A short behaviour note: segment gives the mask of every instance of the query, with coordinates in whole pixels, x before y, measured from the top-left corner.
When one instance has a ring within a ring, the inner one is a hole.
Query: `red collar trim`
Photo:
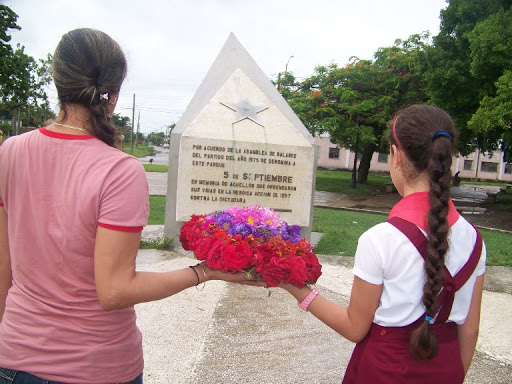
[[[394,217],[399,217],[412,223],[424,230],[427,231],[427,214],[430,207],[428,192],[418,192],[409,195],[400,200],[393,208],[389,214],[389,218]],[[447,219],[449,226],[453,226],[460,216],[451,199],[448,202],[449,208]]]
[[[48,130],[44,127],[43,127],[39,129],[39,133],[40,132],[45,135],[50,137],[69,140],[81,140],[98,139],[94,136],[90,135],[78,135],[62,133],[57,132]]]

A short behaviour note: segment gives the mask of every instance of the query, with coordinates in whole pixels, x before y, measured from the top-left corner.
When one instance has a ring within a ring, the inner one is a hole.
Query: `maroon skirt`
[[[418,326],[417,322],[405,327],[383,327],[376,324],[372,324],[370,331],[364,340],[356,345],[349,363],[342,384],[349,384],[375,383],[384,384],[399,384],[403,383],[428,384],[454,384],[463,383],[465,375],[460,355],[459,343],[457,337],[457,327],[455,323],[435,324],[429,326],[439,342],[439,353],[435,358],[425,361],[417,361],[412,358],[409,347],[409,336],[412,330]]]

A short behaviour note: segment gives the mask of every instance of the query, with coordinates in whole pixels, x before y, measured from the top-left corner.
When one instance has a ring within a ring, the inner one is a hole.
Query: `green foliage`
[[[480,80],[483,86],[482,95],[492,95],[495,91],[495,83],[507,69],[512,69],[512,9],[505,11],[501,8],[498,12],[490,16],[486,19],[476,24],[472,31],[468,34],[468,38],[470,45],[470,52],[471,58],[470,71],[472,75]]]
[[[133,145],[133,154],[132,151],[132,147],[130,142],[124,142],[122,147],[121,149],[126,153],[131,154],[135,157],[139,158],[149,156],[154,156],[156,153],[154,149],[154,147],[150,146],[147,145],[147,143],[143,143],[138,145],[137,146]]]
[[[117,127],[123,136],[124,140],[125,144],[126,142],[131,143],[131,137],[132,133],[131,120],[129,117],[123,116],[117,113],[114,113],[111,120],[113,124]]]
[[[0,132],[1,130],[2,134],[0,134],[0,138],[5,137],[11,136],[12,128],[12,124],[7,123],[4,123],[0,124]]]
[[[146,140],[148,142],[152,142],[153,144],[154,145],[158,145],[156,146],[163,144],[165,140],[165,133],[163,132],[152,132],[147,135]]]
[[[345,67],[339,67],[336,63],[316,67],[314,75],[300,83],[284,84],[282,90],[292,108],[313,135],[325,132],[329,133],[331,141],[341,147],[362,153],[358,176],[359,183],[366,183],[372,154],[376,151],[384,152],[388,150],[384,139],[387,123],[398,109],[412,103],[426,101],[418,66],[419,54],[429,34],[411,36],[407,41],[397,40],[393,46],[379,49],[375,54],[375,60],[363,60],[353,57]]]
[[[451,0],[447,8],[441,11],[441,20],[440,33],[433,38],[434,45],[426,48],[422,67],[427,93],[433,103],[448,111],[454,119],[459,129],[458,149],[464,156],[470,153],[478,146],[483,152],[494,147],[476,126],[469,127],[468,123],[480,106],[481,101],[486,97],[494,97],[496,92],[496,82],[504,73],[507,68],[512,69],[512,55],[510,51],[511,21],[510,7],[512,4],[511,0]]]
[[[10,43],[11,37],[8,33],[10,29],[21,29],[17,22],[18,16],[8,7],[0,4],[0,117],[13,118],[13,110],[17,110],[19,119],[27,126],[40,126],[45,123],[45,119],[53,117],[47,101],[47,96],[44,88],[51,80],[49,69],[51,61],[51,54],[46,59],[36,60],[24,52],[24,47],[18,44],[14,50]]]
[[[141,240],[139,245],[139,249],[152,249],[167,250],[171,249],[174,239],[169,238],[165,236],[161,237],[150,239]]]
[[[478,134],[480,147],[491,153],[497,149],[501,149],[504,153],[504,160],[508,162],[512,162],[512,71],[506,71],[496,82],[496,97],[485,96],[482,100],[478,109],[469,122],[468,127]]]

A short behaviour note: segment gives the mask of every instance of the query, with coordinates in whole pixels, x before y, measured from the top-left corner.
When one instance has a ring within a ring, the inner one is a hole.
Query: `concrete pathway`
[[[301,311],[292,297],[281,289],[268,289],[257,287],[248,287],[220,282],[208,282],[202,291],[192,288],[164,300],[136,305],[138,324],[144,336],[145,371],[144,384],[202,384],[206,383],[223,384],[281,384],[340,383],[354,345],[337,334],[310,314]],[[495,292],[484,290],[480,337],[475,358],[465,383],[512,383],[512,331],[507,321],[512,317],[512,298],[510,293]],[[341,304],[348,304],[352,279],[352,259],[319,255],[323,273],[317,285],[322,295]],[[169,271],[195,264],[195,259],[175,252],[152,250],[140,250],[138,257],[138,269],[148,271]]]

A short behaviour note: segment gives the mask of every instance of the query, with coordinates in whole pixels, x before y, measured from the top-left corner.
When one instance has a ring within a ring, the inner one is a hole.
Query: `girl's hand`
[[[194,267],[198,273],[200,277],[200,281],[202,282],[210,280],[220,280],[228,282],[238,283],[246,285],[259,286],[265,286],[267,285],[263,280],[259,279],[253,274],[248,274],[244,272],[238,272],[234,273],[228,272],[223,272],[219,270],[214,270],[210,268],[203,262]]]

